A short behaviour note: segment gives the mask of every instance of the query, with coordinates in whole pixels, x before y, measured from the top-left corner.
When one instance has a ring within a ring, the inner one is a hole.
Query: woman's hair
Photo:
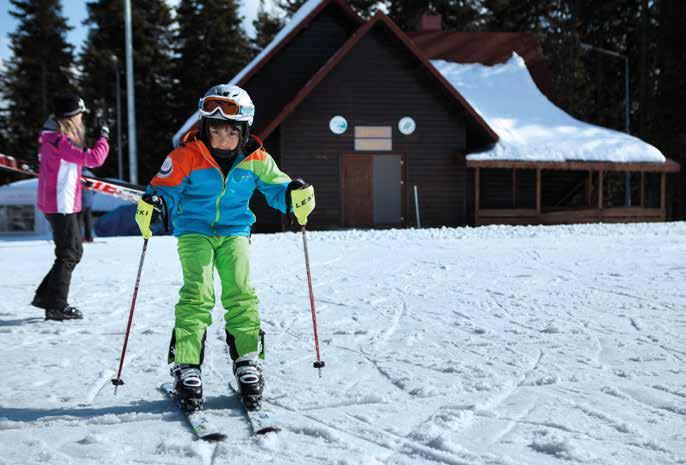
[[[77,115],[65,118],[56,118],[56,122],[58,126],[58,132],[66,136],[78,145],[83,146],[84,144],[85,129],[83,124],[77,124],[76,119]]]

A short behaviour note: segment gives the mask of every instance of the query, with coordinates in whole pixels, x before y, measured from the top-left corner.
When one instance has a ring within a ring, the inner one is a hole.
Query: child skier
[[[106,124],[100,127],[100,135],[91,149],[84,147],[84,134],[83,113],[87,111],[83,100],[73,93],[66,93],[54,97],[54,117],[47,120],[40,135],[40,162],[38,188],[38,207],[45,215],[51,225],[56,257],[52,267],[36,290],[32,305],[45,309],[45,318],[49,320],[67,320],[83,318],[82,313],[67,302],[72,272],[81,259],[83,248],[78,215],[82,208],[81,187],[80,179],[83,167],[98,167],[104,163],[109,153],[109,130]]]
[[[269,205],[283,213],[294,212],[300,222],[314,209],[314,192],[312,187],[300,179],[294,180],[281,172],[258,138],[250,135],[255,108],[247,92],[237,86],[219,85],[209,89],[199,103],[200,131],[191,131],[183,137],[182,144],[168,155],[138,206],[136,220],[145,239],[151,236],[150,223],[154,215],[172,226],[177,239],[184,281],[175,310],[175,326],[172,333],[168,361],[174,364],[171,369],[177,398],[189,411],[201,408],[203,400],[201,373],[207,327],[211,324],[211,312],[215,304],[213,277],[214,267],[218,271],[222,289],[221,302],[225,310],[226,339],[242,399],[248,409],[259,411],[264,384],[261,361],[264,357],[263,333],[260,329],[257,297],[249,282],[249,236],[255,217],[249,208],[249,201],[256,187],[264,194]],[[295,189],[310,201],[292,202],[290,193]]]

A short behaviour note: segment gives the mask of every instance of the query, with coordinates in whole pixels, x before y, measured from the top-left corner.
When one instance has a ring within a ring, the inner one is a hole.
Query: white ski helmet
[[[232,85],[222,84],[211,87],[199,101],[198,108],[201,118],[224,120],[229,121],[246,122],[248,127],[252,126],[254,117],[255,109],[254,105],[248,93],[240,87]]]

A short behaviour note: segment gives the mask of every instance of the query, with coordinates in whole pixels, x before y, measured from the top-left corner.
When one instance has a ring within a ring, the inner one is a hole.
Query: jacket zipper
[[[214,233],[214,237],[219,237],[214,226],[219,220],[221,216],[221,212],[219,208],[219,204],[224,196],[226,192],[226,184],[229,179],[229,177],[235,168],[244,160],[249,157],[252,153],[246,155],[240,160],[236,159],[225,177],[221,170],[210,154],[209,158],[201,148],[200,152],[205,159],[217,170],[222,178],[222,192],[214,203],[215,212],[214,221],[210,224],[210,228]]]
[[[223,186],[221,194],[218,197],[215,202],[215,210],[216,208],[215,220],[211,223],[210,227],[214,232],[214,237],[219,237],[215,228],[215,224],[219,221],[221,213],[219,206],[222,198],[224,195],[226,190],[226,186],[230,170],[225,177],[220,168],[216,168],[222,178]]]
[[[227,182],[231,173],[247,156],[245,156],[239,161],[235,160],[231,168],[227,173],[225,178],[223,173],[213,160],[210,161],[218,172],[222,178],[223,182],[223,187],[221,193],[215,202],[215,210],[216,208],[215,220],[210,224],[210,228],[214,231],[214,237],[219,237],[215,228],[215,224],[219,221],[221,214],[219,206],[221,200],[225,194]],[[210,159],[204,153],[201,148],[202,155],[209,161]]]

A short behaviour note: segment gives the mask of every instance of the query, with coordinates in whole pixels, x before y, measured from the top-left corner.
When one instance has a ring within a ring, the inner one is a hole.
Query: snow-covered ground
[[[321,380],[312,366],[314,348],[301,238],[295,234],[253,236],[253,280],[259,294],[268,352],[266,369],[268,406],[281,416],[283,433],[252,439],[236,398],[224,387],[231,373],[218,308],[209,334],[204,376],[208,410],[230,437],[220,445],[194,441],[187,426],[157,388],[167,378],[166,351],[181,277],[173,237],[153,238],[148,250],[121,389],[115,398],[110,381],[117,367],[142,241],[138,238],[105,239],[86,246],[84,259],[74,274],[71,300],[85,312],[84,321],[47,323],[29,304],[34,288],[52,263],[51,242],[0,242],[0,337],[2,341],[0,404],[0,464],[395,464],[686,464],[686,223],[536,227],[493,227],[437,230],[310,233],[309,241],[324,367]]]

